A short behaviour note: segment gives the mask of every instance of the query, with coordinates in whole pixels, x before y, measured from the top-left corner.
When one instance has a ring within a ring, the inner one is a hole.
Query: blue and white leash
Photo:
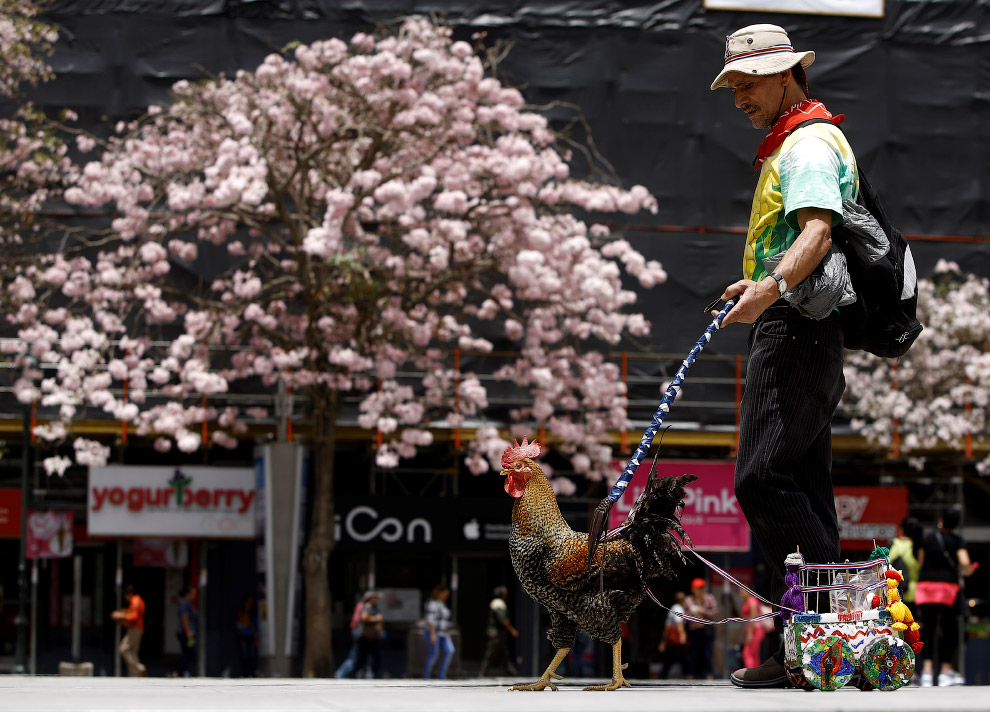
[[[671,405],[680,391],[688,370],[720,327],[725,315],[735,306],[736,300],[730,298],[716,316],[684,360],[665,392],[649,426],[644,433],[639,445],[608,494],[599,504],[595,511],[590,528],[588,542],[590,563],[605,531],[609,512],[614,504],[623,494],[638,468],[645,458],[654,438],[668,413]]]

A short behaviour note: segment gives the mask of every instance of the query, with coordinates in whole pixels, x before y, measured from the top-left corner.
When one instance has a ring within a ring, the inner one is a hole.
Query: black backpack
[[[858,204],[867,209],[883,230],[891,245],[887,254],[871,263],[849,246],[849,232],[840,224],[832,228],[833,241],[845,255],[853,287],[857,294],[857,301],[849,305],[839,307],[839,318],[844,337],[844,348],[862,350],[884,358],[896,358],[905,354],[924,328],[916,317],[918,298],[916,280],[911,295],[902,299],[905,277],[905,263],[909,260],[908,271],[913,279],[915,273],[912,255],[905,237],[888,219],[876,190],[860,167]],[[824,119],[812,119],[798,125],[794,130],[809,124],[828,121]]]

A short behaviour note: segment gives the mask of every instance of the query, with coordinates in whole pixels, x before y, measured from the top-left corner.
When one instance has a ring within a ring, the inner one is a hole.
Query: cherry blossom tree
[[[895,361],[878,358],[862,352],[847,352],[845,369],[847,385],[843,402],[846,412],[852,416],[852,425],[878,446],[890,449],[896,431],[901,439],[900,450],[919,466],[923,464],[922,452],[940,447],[961,448],[967,434],[986,433],[990,424],[990,281],[971,274],[963,274],[955,263],[938,260],[934,278],[919,281],[918,317],[925,329],[905,356]],[[990,472],[989,457],[977,465],[982,474]]]
[[[6,109],[0,119],[0,248],[0,262],[5,284],[11,275],[10,266],[11,258],[20,253],[24,232],[36,232],[36,214],[61,183],[63,174],[71,168],[65,158],[66,149],[41,111],[23,97],[22,88],[51,78],[51,71],[40,55],[49,52],[57,34],[52,28],[37,20],[38,11],[34,4],[25,0],[0,0],[0,99]]]
[[[192,452],[205,445],[232,447],[245,421],[260,414],[225,405],[224,394],[243,381],[275,389],[280,380],[310,404],[314,457],[313,514],[303,558],[307,641],[302,670],[306,676],[331,674],[328,558],[333,547],[334,432],[347,394],[360,397],[359,423],[382,436],[376,464],[389,468],[432,443],[434,430],[485,417],[487,386],[475,373],[454,368],[453,348],[484,354],[500,339],[515,341],[519,354],[495,374],[531,395],[529,404],[512,412],[513,423],[527,432],[541,426],[578,471],[597,479],[610,474],[606,431],[626,427],[625,392],[618,369],[600,351],[626,336],[647,334],[648,320],[629,309],[636,295],[622,284],[626,274],[648,288],[665,280],[663,268],[582,215],[657,209],[648,190],[575,179],[545,117],[526,108],[521,93],[493,78],[474,49],[443,27],[415,17],[389,33],[321,41],[269,56],[256,70],[175,85],[170,107],[151,107],[144,119],[120,125],[106,142],[83,136],[77,146],[96,153],[65,193],[65,200],[83,210],[111,210],[116,216],[106,231],[64,238],[59,249],[23,264],[6,289],[19,337],[5,348],[26,366],[15,388],[19,399],[58,409],[60,417],[35,431],[61,449],[44,463],[51,473],[107,460],[107,446],[72,434],[72,422],[88,410],[131,423],[160,449]],[[475,474],[487,471],[506,444],[491,422],[468,445],[465,462]],[[179,275],[213,268],[221,251],[227,268],[198,282]],[[53,366],[44,373],[27,365],[28,356]],[[210,442],[201,442],[202,423],[208,423]]]
[[[66,148],[43,113],[25,98],[22,90],[25,85],[33,85],[51,78],[51,70],[40,55],[49,53],[57,35],[54,29],[37,19],[38,9],[34,3],[23,0],[0,0],[0,104],[4,107],[0,112],[0,278],[5,286],[13,282],[18,264],[24,260],[27,246],[42,232],[43,221],[37,214],[46,201],[57,195],[65,174],[72,170],[65,156]],[[0,314],[7,314],[12,307],[7,288],[0,290]],[[0,440],[0,459],[6,453]]]

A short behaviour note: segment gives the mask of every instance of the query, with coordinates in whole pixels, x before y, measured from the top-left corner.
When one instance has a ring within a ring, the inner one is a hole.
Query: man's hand
[[[797,220],[801,231],[792,246],[788,249],[775,271],[785,278],[791,290],[808,276],[826,255],[831,245],[831,223],[832,215],[829,210],[814,208],[802,208],[797,211]],[[729,286],[721,297],[723,301],[739,295],[736,304],[722,321],[722,327],[735,322],[752,323],[780,297],[776,280],[766,277],[758,283],[751,280],[741,280]],[[718,312],[713,310],[712,315],[716,316]]]
[[[780,297],[776,281],[771,278],[765,278],[759,283],[746,279],[738,281],[727,287],[721,296],[722,301],[738,297],[735,306],[727,313],[722,322],[722,328],[734,322],[747,323],[752,323],[770,306]],[[712,317],[717,316],[718,310],[712,310]]]

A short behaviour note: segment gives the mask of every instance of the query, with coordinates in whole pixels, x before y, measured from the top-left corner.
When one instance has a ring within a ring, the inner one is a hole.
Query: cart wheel
[[[853,677],[849,684],[850,685],[862,691],[870,691],[875,689],[868,679],[862,673],[858,672]]]
[[[878,637],[865,648],[862,655],[862,664],[863,674],[875,688],[886,691],[895,690],[908,684],[913,675],[915,666],[915,655],[910,646],[891,634]]]
[[[843,637],[838,635],[830,635],[813,641],[803,652],[804,677],[816,688],[825,691],[833,691],[847,684],[853,678],[855,657],[851,647]]]
[[[787,667],[786,670],[787,670],[786,674],[793,687],[807,691],[812,691],[816,689],[808,680],[805,676],[803,667]]]

